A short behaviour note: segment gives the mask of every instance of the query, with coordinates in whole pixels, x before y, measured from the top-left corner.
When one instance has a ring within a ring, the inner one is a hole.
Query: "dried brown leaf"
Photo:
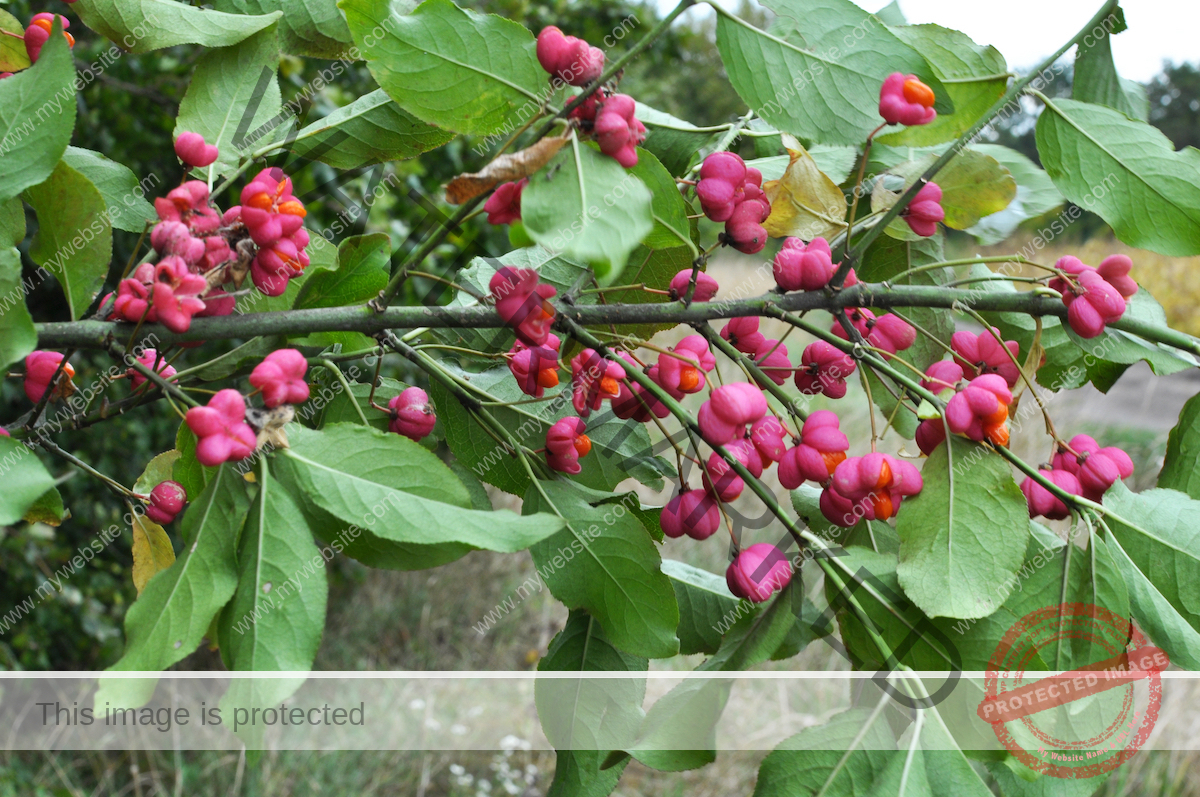
[[[460,205],[493,189],[502,182],[515,181],[530,176],[542,168],[568,141],[569,137],[545,137],[527,149],[503,155],[495,159],[479,172],[459,175],[446,186],[446,201],[453,205]]]

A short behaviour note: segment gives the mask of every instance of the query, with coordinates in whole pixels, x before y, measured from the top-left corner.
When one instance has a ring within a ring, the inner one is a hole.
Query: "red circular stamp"
[[[991,724],[1001,744],[1030,769],[1058,778],[1090,778],[1110,771],[1127,761],[1146,741],[1158,717],[1162,694],[1160,673],[1170,664],[1165,652],[1151,644],[1130,620],[1095,605],[1069,603],[1040,609],[1025,616],[1006,633],[989,662],[985,683],[985,697],[978,708],[978,716]]]

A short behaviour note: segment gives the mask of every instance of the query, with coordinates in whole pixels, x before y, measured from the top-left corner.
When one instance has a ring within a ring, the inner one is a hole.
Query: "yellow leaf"
[[[845,229],[846,203],[844,194],[834,181],[820,170],[811,156],[797,140],[790,136],[784,136],[784,144],[789,153],[789,165],[780,179],[765,182],[763,188],[771,207],[771,213],[764,226],[771,237],[798,237],[807,242],[817,237],[832,238]]]
[[[164,529],[143,516],[135,515],[133,521],[133,544],[132,548],[133,562],[132,577],[139,596],[145,586],[154,575],[171,566],[176,559],[169,537]]]

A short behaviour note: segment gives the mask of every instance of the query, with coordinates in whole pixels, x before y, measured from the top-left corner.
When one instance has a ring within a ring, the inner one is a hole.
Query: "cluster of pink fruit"
[[[48,42],[52,32],[53,23],[56,15],[46,12],[42,12],[33,16],[23,35],[24,45],[31,64],[36,63],[46,42]],[[57,15],[62,25],[64,38],[68,41],[68,46],[73,48],[76,40],[66,30],[70,25],[69,21],[61,15]],[[15,73],[7,72],[0,72],[0,79],[11,77]],[[67,0],[68,3],[76,0]]]
[[[1081,434],[1060,446],[1049,467],[1039,469],[1040,473],[1067,494],[1076,495],[1095,502],[1100,502],[1104,493],[1117,481],[1132,476],[1134,469],[1132,461],[1126,452],[1116,447],[1103,448],[1090,436]],[[1064,519],[1070,514],[1065,502],[1028,476],[1020,486],[1028,502],[1031,517],[1044,516],[1050,519]]]
[[[611,93],[606,87],[599,87],[582,103],[570,112],[569,117],[577,123],[581,131],[593,135],[602,153],[613,158],[625,168],[633,168],[638,162],[637,147],[646,139],[647,129],[636,117],[636,101],[628,95]],[[538,34],[536,49],[539,62],[549,75],[556,88],[566,85],[583,88],[601,77],[606,62],[603,51],[576,37],[566,35],[556,26],[548,26]],[[493,225],[512,224],[521,220],[521,195],[528,182],[526,178],[519,181],[500,184],[484,205],[488,222]]]
[[[1127,300],[1137,293],[1139,285],[1128,275],[1133,263],[1127,255],[1110,255],[1097,267],[1088,266],[1074,256],[1064,256],[1055,264],[1056,268],[1074,279],[1057,277],[1049,282],[1049,287],[1061,293],[1066,306],[1069,326],[1082,338],[1091,339],[1103,333],[1106,325],[1116,322],[1124,315]]]
[[[246,274],[246,262],[256,288],[268,297],[283,294],[290,279],[301,274],[310,261],[305,250],[311,238],[303,226],[306,208],[293,194],[291,180],[277,167],[261,171],[241,192],[241,204],[222,213],[212,203],[206,181],[189,180],[154,201],[159,221],[151,231],[151,244],[159,257],[158,263],[145,262],[119,284],[109,318],[135,323],[157,321],[176,333],[188,331],[193,317],[222,316],[232,313],[237,300],[219,286],[231,282],[239,288]],[[219,158],[219,150],[197,133],[185,132],[178,137],[174,150],[184,164],[196,168],[208,167]]]

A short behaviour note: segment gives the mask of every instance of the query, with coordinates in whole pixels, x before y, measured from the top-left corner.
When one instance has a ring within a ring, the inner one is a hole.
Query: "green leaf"
[[[1113,773],[1109,772],[1090,778],[1059,778],[1049,774],[1034,773],[1012,758],[999,762],[986,762],[985,766],[994,779],[999,788],[1001,797],[1094,797]],[[1035,775],[1035,779],[1031,782],[1024,779],[1025,774]],[[1011,764],[1024,770],[1019,775]]]
[[[967,131],[1005,92],[1008,80],[1008,68],[1004,58],[994,47],[978,45],[962,32],[931,24],[889,28],[893,34],[922,54],[944,86],[954,106],[954,114],[940,115],[930,124],[903,128],[880,139],[883,143],[893,146],[925,146],[954,140]]]
[[[1169,435],[1164,464],[1157,480],[1157,487],[1177,490],[1186,494],[1195,499],[1200,499],[1200,393],[1190,399],[1181,410],[1178,422]]]
[[[160,483],[173,479],[174,467],[182,454],[177,450],[173,449],[157,455],[147,464],[143,472],[132,488],[135,493],[147,495]]]
[[[154,208],[145,198],[146,189],[129,168],[95,151],[68,146],[62,160],[92,182],[105,201],[106,213],[113,227],[130,232],[141,233],[146,227],[146,223],[159,221]],[[152,185],[157,185],[157,177]]]
[[[846,182],[858,163],[858,152],[856,147],[815,144],[806,149],[818,168],[838,185]],[[788,155],[774,155],[747,161],[745,165],[760,169],[765,180],[779,179],[784,173],[791,160]]]
[[[181,44],[197,44],[212,48],[221,48],[236,44],[250,36],[269,27],[283,15],[280,11],[258,16],[223,13],[193,6],[173,0],[80,0],[72,7],[88,27],[103,35],[129,53],[144,53]]]
[[[597,619],[580,609],[570,613],[564,628],[550,643],[547,654],[539,663],[538,672],[582,672],[582,678],[539,678],[535,683],[535,699],[540,721],[547,738],[558,750],[558,763],[550,794],[603,796],[612,792],[625,764],[602,770],[600,766],[607,750],[625,746],[633,737],[643,717],[641,706],[645,696],[645,680],[631,675],[648,669],[648,659],[621,652],[606,638]],[[631,677],[611,678],[589,677],[588,673],[627,672]]]
[[[107,275],[112,255],[112,229],[104,198],[90,180],[62,160],[47,180],[26,190],[23,197],[38,215],[38,229],[30,245],[29,255],[33,261],[54,275],[63,289],[72,321],[79,320],[86,312],[102,286]]]
[[[688,122],[638,102],[636,106],[636,117],[647,127],[647,136],[642,148],[654,155],[672,176],[680,177],[685,175],[699,158],[702,151],[715,141],[721,134],[720,128],[700,128]]]
[[[1122,242],[1168,255],[1182,256],[1200,253],[1200,150],[1189,147],[1176,153],[1173,144],[1156,128],[1129,119],[1125,114],[1097,105],[1070,100],[1048,101],[1037,122],[1036,135],[1039,156],[1048,175],[1068,199],[1103,218]]]
[[[76,77],[71,54],[64,37],[55,32],[45,45],[37,62],[34,66],[0,82],[0,154],[6,165],[0,176],[0,203],[16,196],[26,189],[44,182],[51,176],[69,144],[75,123],[76,105],[74,82]],[[55,31],[62,31],[57,19],[54,24]]]
[[[280,121],[277,117],[282,105],[280,90],[275,75],[278,67],[279,53],[276,29],[272,26],[232,46],[210,51],[199,59],[186,93],[180,104],[174,136],[190,131],[203,135],[207,144],[218,146],[220,156],[212,165],[196,171],[209,181],[236,170],[243,153],[282,136],[288,123],[287,119],[272,129],[266,129]],[[262,79],[265,74],[270,78],[264,83]]]
[[[406,111],[427,122],[463,134],[489,135],[514,130],[519,124],[518,113],[523,106],[540,107],[549,92],[548,75],[537,62],[534,37],[524,26],[495,15],[483,15],[459,8],[449,0],[427,0],[409,14],[393,13],[391,0],[339,0],[352,34],[379,86]],[[388,20],[390,25],[380,26],[380,20]]]
[[[988,586],[1001,604],[997,611],[981,619],[931,619],[903,598],[896,574],[897,560],[895,554],[880,554],[856,545],[847,546],[840,560],[863,585],[854,593],[878,634],[904,665],[916,670],[943,671],[958,668],[968,671],[986,670],[1004,636],[1029,613],[1062,603],[1065,591],[1066,601],[1100,606],[1118,616],[1129,616],[1130,594],[1108,545],[1094,537],[1086,551],[1076,545],[1069,549],[1055,533],[1033,523],[1021,567],[1013,577]],[[826,596],[835,611],[843,642],[857,667],[864,669],[894,668],[894,663],[885,663],[858,617],[827,583]],[[1077,640],[1060,653],[1054,644],[1045,646],[1027,663],[1028,670],[1049,670],[1092,663],[1099,658],[1088,649],[1088,640]]]
[[[62,497],[57,488],[52,488],[41,495],[25,513],[23,520],[29,524],[39,523],[55,527],[60,526],[63,520],[71,515],[65,509]]]
[[[642,181],[651,194],[651,212],[653,220],[653,229],[640,243],[653,250],[668,249],[683,246],[689,247],[694,256],[699,254],[690,234],[691,226],[688,219],[691,209],[683,197],[674,179],[653,154],[639,148],[638,163],[628,172]]]
[[[28,68],[31,64],[23,39],[25,26],[11,14],[4,10],[0,10],[0,29],[16,36],[0,35],[0,71],[16,72]]]
[[[188,543],[174,564],[151,579],[138,599],[130,607],[125,617],[126,647],[121,659],[109,669],[119,671],[135,670],[160,671],[181,660],[196,649],[214,617],[234,594],[238,581],[236,553],[237,541],[248,506],[244,482],[230,466],[222,465],[202,494],[191,503],[182,521],[181,534]]]
[[[22,443],[7,436],[0,436],[0,465],[3,469],[4,490],[0,490],[0,526],[10,525],[22,520],[27,511],[36,504],[47,491],[54,489],[54,480],[34,453]]]
[[[901,541],[898,573],[901,585],[909,598],[931,617],[981,618],[991,614],[1000,606],[993,586],[1011,578],[1021,567],[1028,537],[1028,511],[1025,499],[1013,479],[1008,464],[1000,456],[978,444],[952,436],[929,457],[922,470],[924,486],[919,495],[906,501],[898,515],[897,530]]]
[[[853,708],[835,715],[825,724],[808,728],[784,741],[762,761],[753,797],[795,797],[818,794],[843,795],[865,795],[869,793],[869,785],[884,772],[895,748],[895,741],[885,719],[864,708]]]
[[[302,129],[290,147],[297,156],[320,161],[339,169],[348,170],[390,161],[408,159],[441,146],[454,138],[454,133],[423,122],[406,112],[382,90],[376,90],[335,111]]]
[[[1167,489],[1153,489],[1137,494],[1130,492],[1123,482],[1117,482],[1104,496],[1107,523],[1127,560],[1142,576],[1124,567],[1125,577],[1130,586],[1134,618],[1147,630],[1149,637],[1175,660],[1183,651],[1185,639],[1194,639],[1195,632],[1200,631],[1200,529],[1195,522],[1200,503],[1183,493]],[[1178,620],[1184,621],[1193,631],[1185,637],[1173,633],[1182,629]],[[1186,653],[1186,661],[1195,662],[1197,658],[1193,648]],[[1181,659],[1175,662],[1189,669],[1197,667]],[[1114,549],[1114,555],[1120,563],[1123,559]]]
[[[611,283],[624,269],[629,253],[652,231],[651,194],[643,182],[623,168],[613,159],[601,154],[594,144],[581,142],[573,133],[570,142],[540,171],[532,176],[522,195],[522,217],[527,232],[538,243],[569,258],[593,265],[602,281]]]
[[[23,360],[37,346],[37,332],[25,303],[25,286],[22,280],[22,271],[20,255],[17,249],[0,241],[0,369],[6,369],[12,364]],[[19,208],[21,201],[13,199]]]
[[[997,160],[1015,179],[1017,186],[1016,196],[1004,210],[991,214],[966,230],[983,245],[993,245],[1007,239],[1023,221],[1041,216],[1062,206],[1066,200],[1046,173],[1023,154],[1004,146],[989,144],[974,144],[973,149]]]
[[[615,648],[634,655],[659,658],[675,655],[680,645],[675,633],[680,618],[670,581],[662,572],[659,552],[645,530],[631,514],[613,515],[611,525],[600,525],[594,509],[569,485],[544,481],[530,489],[524,498],[524,513],[553,511],[566,521],[566,528],[530,548],[534,563],[552,594],[571,609],[582,608],[598,619]]]
[[[800,138],[830,144],[859,145],[881,120],[877,112],[880,88],[886,76],[895,71],[916,74],[936,92],[939,114],[953,110],[946,92],[923,57],[886,27],[848,0],[770,0],[766,5],[780,16],[770,31],[762,31],[718,8],[717,45],[731,84],[746,103],[775,128]],[[844,43],[848,35],[853,46]]]
[[[472,548],[512,553],[528,548],[561,530],[563,524],[551,516],[523,517],[504,510],[485,512],[467,509],[471,502],[462,482],[432,454],[408,439],[359,425],[340,424],[318,432],[298,427],[289,430],[291,447],[278,455],[276,465],[280,480],[294,486],[293,492],[311,505],[365,534],[364,545],[376,539],[403,545],[427,546],[454,543]],[[344,536],[348,553],[357,537]]]
[[[337,8],[336,0],[219,0],[213,6],[215,10],[234,13],[264,15],[280,12],[279,33],[284,52],[313,58],[358,60],[349,51],[351,42],[351,36],[344,18]],[[338,76],[344,70],[331,65],[331,76]],[[324,82],[330,82],[330,78],[323,77]]]
[[[671,579],[680,613],[680,622],[677,630],[680,641],[680,654],[713,653],[720,647],[722,636],[718,628],[723,619],[733,611],[740,601],[729,592],[724,578],[676,560],[664,559],[661,570]]]
[[[943,191],[942,206],[945,212],[944,225],[954,229],[966,229],[978,223],[981,218],[1004,210],[1016,196],[1017,187],[1015,179],[996,159],[977,150],[963,149],[939,172],[934,181]],[[911,186],[939,157],[931,153],[920,159],[905,161],[888,171],[904,179],[902,187],[885,177],[877,182],[871,198],[872,211],[886,210],[894,205],[901,189]],[[905,240],[917,237],[902,219],[897,219],[887,229],[888,234]]]
[[[1145,89],[1141,84],[1121,78],[1118,74],[1113,59],[1111,47],[1111,36],[1127,29],[1123,10],[1118,6],[1103,23],[1107,28],[1111,19],[1114,29],[1099,36],[1093,34],[1078,44],[1072,82],[1072,99],[1105,106],[1118,111],[1133,119],[1146,122],[1149,114],[1149,103]]]
[[[264,458],[256,470],[259,488],[243,529],[238,559],[240,572],[236,593],[222,613],[218,623],[221,655],[228,669],[238,671],[309,671],[317,651],[325,622],[327,590],[326,560],[313,542],[304,514],[271,472]]]
[[[383,232],[346,238],[338,247],[338,266],[335,270],[319,272],[305,282],[293,305],[293,309],[303,309],[344,306],[363,303],[374,296],[387,285],[389,273],[389,262],[391,254],[390,237]]]
[[[664,771],[680,771],[700,767],[712,762],[716,756],[716,729],[726,704],[733,681],[723,679],[697,679],[683,682],[657,701],[647,713],[635,746],[628,751],[643,764]],[[784,642],[800,614],[803,594],[799,578],[794,578],[763,611],[749,601],[739,601],[736,611],[721,619],[723,624],[735,621],[718,651],[697,669],[704,672],[744,671],[768,660]]]

